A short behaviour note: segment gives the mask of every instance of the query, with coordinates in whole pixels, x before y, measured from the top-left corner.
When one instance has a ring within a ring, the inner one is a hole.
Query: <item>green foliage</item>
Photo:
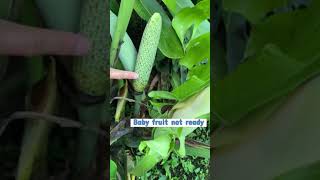
[[[156,99],[167,99],[174,100],[178,99],[174,96],[175,95],[167,91],[152,91],[147,95],[151,98]]]
[[[210,38],[209,7],[210,1],[201,1],[195,7],[191,0],[163,1],[173,17],[173,23],[167,13],[156,0],[137,0],[134,5],[135,12],[146,21],[150,21],[150,17],[156,12],[160,14],[162,18],[162,29],[158,48],[160,53],[154,63],[156,68],[153,68],[154,65],[148,61],[139,64],[139,55],[140,51],[146,54],[153,50],[154,46],[148,45],[158,38],[144,38],[144,32],[141,41],[137,60],[136,69],[146,68],[148,73],[143,72],[139,73],[141,79],[138,81],[144,81],[143,86],[138,88],[138,92],[146,91],[149,98],[147,102],[142,95],[138,95],[134,94],[135,100],[135,117],[139,116],[157,118],[196,118],[203,117],[209,119],[210,105],[209,101],[210,93]],[[186,145],[186,139],[196,128],[181,128],[154,128],[152,132],[152,139],[146,140],[142,138],[139,145],[139,152],[134,153],[135,166],[130,169],[131,175],[139,176],[142,179],[154,179],[153,175],[162,179],[183,177],[185,179],[197,174],[197,178],[205,177],[208,171],[201,168],[197,168],[192,161],[197,161],[186,154],[208,158],[209,152],[208,147]],[[181,170],[179,175],[171,176],[172,167],[178,165]],[[179,35],[189,38],[183,46],[180,40]],[[149,91],[145,87],[149,81],[150,75],[155,75],[149,87]],[[134,18],[131,25],[137,27],[137,23]],[[146,128],[138,131],[146,133],[150,131]],[[203,161],[199,159],[199,162],[208,164],[208,160]],[[138,80],[134,80],[134,88]],[[130,117],[133,113],[126,113]],[[158,169],[165,170],[165,174]],[[174,164],[168,166],[169,162]],[[198,172],[193,174],[193,170]],[[171,81],[166,78],[172,78]],[[143,51],[142,47],[146,46]],[[178,140],[180,144],[176,144]],[[143,111],[145,107],[147,110]]]
[[[117,167],[116,163],[112,160],[110,160],[110,179],[112,180],[116,180],[117,178],[116,173],[117,175]]]
[[[119,47],[120,51],[119,49],[118,55],[123,66],[125,70],[130,71],[134,71],[135,64],[136,62],[137,52],[135,47],[131,39],[127,33],[125,33],[124,37],[123,37],[121,45]],[[116,30],[117,22],[117,17],[111,10],[110,13],[110,34],[112,38],[113,38],[115,30]]]
[[[180,64],[186,66],[188,69],[192,69],[194,65],[198,65],[201,62],[210,58],[210,32],[208,32],[192,40],[191,41],[188,45],[186,51],[186,53],[184,57],[180,59]]]
[[[300,167],[302,168],[312,163],[320,160],[319,155],[320,146],[317,143],[320,136],[319,129],[320,126],[318,109],[320,100],[317,94],[320,89],[320,79],[318,77],[302,86],[296,90],[289,96],[279,101],[275,101],[265,106],[246,116],[245,120],[238,124],[223,130],[219,130],[214,133],[214,149],[212,152],[215,156],[215,163],[220,165],[214,171],[220,170],[216,177],[220,179],[233,179],[237,178],[246,179],[250,178],[257,179],[270,179],[278,176]],[[230,137],[237,138],[230,141]],[[236,158],[238,163],[234,163]],[[246,166],[242,166],[245,161]],[[233,173],[229,173],[231,168]]]
[[[245,16],[247,18],[253,23],[259,22],[263,18],[265,17],[267,13],[268,13],[275,8],[286,6],[292,0],[259,0],[261,1],[251,0],[240,1],[234,0],[223,0],[223,7],[228,11],[236,12],[241,14]]]
[[[184,47],[185,47],[194,36],[200,24],[205,20],[209,19],[210,15],[210,1],[208,0],[204,0],[199,2],[196,6],[192,7],[187,7],[178,12],[174,18],[172,22],[172,25],[176,32],[180,40]],[[207,33],[210,30],[208,29]]]
[[[132,11],[133,11],[133,7],[135,0],[128,0],[126,1],[121,1],[119,10],[118,15],[117,24],[116,22],[116,27],[113,34],[113,40],[111,44],[110,53],[110,63],[111,67],[113,67],[118,55],[118,49],[119,49],[124,37],[128,26]]]
[[[184,157],[186,156],[186,151],[185,142],[186,136],[193,132],[196,128],[186,128],[180,127],[178,128],[155,128],[153,132],[153,140],[146,141],[142,141],[139,146],[139,150],[141,151],[145,150],[146,154],[138,163],[134,169],[132,173],[135,175],[140,176],[144,174],[162,160],[168,158],[171,152],[171,151],[175,151],[179,156]],[[202,115],[210,112],[210,88],[208,87],[200,93],[190,98],[184,102],[178,103],[172,108],[171,118],[197,118]],[[176,138],[177,140],[178,138],[180,146],[177,148],[174,146]]]
[[[312,19],[316,19],[319,13],[316,9],[319,3],[313,3],[310,9],[291,12],[284,14],[274,15],[264,22],[253,28],[253,32],[249,40],[246,63],[240,65],[238,69],[223,80],[217,83],[217,87],[213,103],[217,107],[215,111],[226,124],[231,124],[238,121],[249,112],[276,98],[283,96],[314,75],[319,72],[319,60],[317,50],[318,49],[317,42],[317,33],[314,29],[314,22],[312,25],[304,18]],[[294,24],[299,20],[305,26],[297,26]],[[306,39],[309,39],[307,45],[302,45]],[[236,107],[231,113],[229,109]],[[291,38],[294,32],[296,38]],[[279,32],[274,36],[274,31]]]
[[[318,154],[319,148],[316,144],[319,134],[319,113],[317,109],[318,105],[319,77],[309,80],[319,74],[319,52],[317,44],[320,36],[318,29],[319,1],[313,1],[308,6],[296,8],[287,5],[296,1],[243,1],[239,2],[224,0],[225,13],[236,12],[249,20],[250,30],[246,48],[243,52],[245,56],[237,61],[243,62],[231,72],[217,82],[215,89],[213,105],[215,113],[225,128],[219,128],[222,124],[218,124],[214,133],[214,145],[215,163],[220,165],[213,168],[217,179],[319,179]],[[219,43],[223,44],[224,40],[220,38]],[[225,51],[230,51],[227,45]],[[245,161],[246,167],[242,166]]]
[[[181,9],[188,7],[193,7],[194,5],[192,1],[190,0],[163,0],[164,3],[170,11],[171,14],[174,15],[178,13]]]

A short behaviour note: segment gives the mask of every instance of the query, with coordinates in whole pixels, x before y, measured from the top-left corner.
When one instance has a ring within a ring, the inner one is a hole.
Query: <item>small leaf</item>
[[[157,99],[167,99],[174,100],[178,99],[174,96],[174,94],[167,91],[151,91],[151,93],[150,91],[148,95],[150,98]]]
[[[172,14],[175,12],[176,12],[176,8],[177,4],[176,0],[162,0]]]
[[[154,151],[150,151],[147,155],[144,156],[141,160],[137,162],[137,164],[134,168],[130,173],[136,176],[142,176],[144,175],[151,169],[161,160],[161,156],[155,152]]]
[[[110,179],[112,180],[116,180],[117,179],[116,175],[117,171],[117,167],[116,163],[112,160],[110,160]]]
[[[181,10],[187,7],[193,7],[194,5],[192,1],[193,0],[163,0],[164,3],[167,7],[172,15],[175,16],[175,14],[176,14]]]
[[[196,76],[193,76],[184,83],[173,90],[172,92],[176,98],[180,101],[182,101],[191,96],[197,93],[207,86],[210,82],[210,80],[204,80],[200,79]]]
[[[180,64],[185,66],[189,69],[190,69],[195,65],[202,61],[207,60],[209,60],[210,56],[210,33],[206,33],[194,39],[189,43],[187,47],[185,56],[179,61]]]

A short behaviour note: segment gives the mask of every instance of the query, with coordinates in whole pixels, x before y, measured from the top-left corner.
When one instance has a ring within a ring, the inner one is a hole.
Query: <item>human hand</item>
[[[79,56],[87,54],[89,50],[89,40],[81,35],[68,32],[57,31],[38,28],[21,25],[3,20],[0,19],[0,55],[14,55],[21,56],[44,55],[50,54],[53,55],[70,55]],[[111,68],[110,71],[110,79],[135,79],[139,76],[133,72],[119,70]]]
[[[110,68],[110,79],[136,79],[138,78],[138,74],[134,72],[120,70],[112,68]]]
[[[16,55],[21,56],[44,55],[48,54],[57,55],[73,55],[77,56],[86,54],[89,49],[89,41],[84,37],[78,34],[68,32],[56,31],[38,28],[21,25],[14,23],[2,20],[0,20],[0,55]]]

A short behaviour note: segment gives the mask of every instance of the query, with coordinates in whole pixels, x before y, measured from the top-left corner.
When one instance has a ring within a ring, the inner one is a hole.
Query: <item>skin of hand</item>
[[[78,34],[67,32],[57,31],[45,29],[26,26],[3,20],[0,19],[0,55],[22,56],[45,55],[68,55],[79,56],[87,54],[90,48],[90,44],[88,39]],[[133,72],[119,70],[111,68],[110,71],[110,79],[134,79],[139,78],[137,74]]]

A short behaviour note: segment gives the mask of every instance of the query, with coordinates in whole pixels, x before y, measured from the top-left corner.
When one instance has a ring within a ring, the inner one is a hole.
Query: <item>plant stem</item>
[[[75,169],[76,167],[76,176],[85,175],[80,172],[83,172],[90,169],[91,166],[94,161],[96,154],[96,146],[98,138],[98,134],[94,132],[86,131],[80,131],[79,133],[78,140],[78,144],[76,160],[75,162],[76,164]],[[106,103],[99,103],[101,104],[85,105],[79,105],[77,109],[78,109],[78,114],[80,122],[85,126],[96,129],[100,127],[101,122],[103,122],[103,119],[106,118]]]
[[[120,8],[119,10],[117,23],[115,32],[113,40],[111,44],[110,59],[110,63],[111,67],[113,67],[116,60],[119,49],[120,42],[121,42],[124,36],[128,26],[129,22],[133,9],[134,1],[136,0],[125,0],[127,1],[122,0],[120,4]]]
[[[144,92],[143,94],[140,94],[134,95],[135,102],[134,109],[134,115],[136,118],[140,117],[140,114],[141,104],[145,98]]]
[[[48,136],[51,124],[46,121],[31,121],[31,120],[26,123],[24,135],[22,144],[21,153],[19,159],[17,174],[16,180],[27,180],[31,179],[32,173],[36,170],[40,172],[45,172],[45,163],[48,139]],[[57,100],[56,86],[55,75],[55,64],[51,63],[49,73],[47,79],[40,84],[34,88],[28,96],[29,100],[28,104],[29,108],[37,112],[50,113],[54,112]],[[35,82],[43,74],[39,72],[43,69],[36,65],[32,67],[30,63],[29,70],[39,70],[38,76],[30,76],[35,79],[29,79],[30,82]],[[43,100],[38,104],[32,104],[34,96]],[[42,89],[45,91],[39,95],[37,90]],[[34,61],[30,61],[36,63],[41,63],[41,61]]]
[[[117,105],[115,117],[115,121],[118,122],[120,121],[121,115],[124,111],[125,110],[126,100],[124,99],[119,99]],[[124,85],[120,90],[119,96],[122,97],[127,98],[128,94],[128,84],[127,80],[125,80],[125,84]]]

